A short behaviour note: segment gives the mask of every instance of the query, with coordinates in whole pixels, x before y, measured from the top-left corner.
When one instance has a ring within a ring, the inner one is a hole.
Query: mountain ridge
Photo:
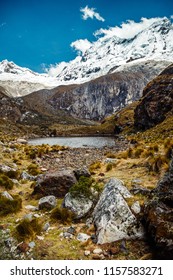
[[[26,95],[35,91],[46,88],[50,89],[60,85],[79,84],[85,83],[107,74],[122,71],[123,69],[136,63],[143,63],[147,60],[153,60],[158,61],[163,60],[173,62],[173,26],[170,20],[166,18],[157,19],[148,27],[137,34],[132,38],[120,38],[116,36],[102,37],[95,41],[91,45],[84,53],[79,55],[73,60],[69,62],[61,62],[56,66],[51,68],[48,73],[40,74],[34,72],[27,68],[23,68],[18,66],[12,62],[5,60],[0,63],[0,86],[4,87],[8,95],[13,97]]]

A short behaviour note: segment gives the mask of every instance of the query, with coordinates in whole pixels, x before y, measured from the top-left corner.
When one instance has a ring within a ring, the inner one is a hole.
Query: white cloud
[[[61,72],[67,65],[67,63],[65,62],[61,62],[61,63],[53,65],[52,64],[48,66],[43,63],[42,63],[41,67],[42,65],[42,68],[49,76],[54,77],[58,76]]]
[[[170,18],[173,19],[173,15],[171,15]]]
[[[72,42],[70,46],[76,50],[83,54],[87,49],[89,49],[92,44],[93,43],[91,43],[86,39],[80,39],[78,40],[77,40],[73,42]]]
[[[95,12],[96,9],[94,8],[89,8],[87,5],[85,8],[81,8],[80,10],[82,13],[82,17],[85,21],[86,20],[89,18],[93,19],[95,18],[100,21],[104,22],[106,20],[102,17],[101,17],[99,13]]]
[[[126,22],[121,24],[121,27],[115,26],[116,27],[111,27],[108,29],[104,29],[102,28],[94,33],[95,36],[104,35],[104,37],[110,37],[115,36],[126,39],[132,38],[136,35],[143,30],[147,28],[153,23],[156,21],[157,21],[162,18],[151,18],[149,19],[145,18],[141,18],[141,21],[139,22],[134,22],[133,20],[129,20]]]

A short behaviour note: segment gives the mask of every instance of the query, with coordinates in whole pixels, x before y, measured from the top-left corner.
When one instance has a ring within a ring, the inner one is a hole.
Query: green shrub
[[[92,172],[97,169],[100,169],[101,167],[101,162],[97,161],[99,162],[95,162],[90,165],[89,170],[91,172]]]
[[[108,172],[108,171],[112,170],[113,166],[112,163],[108,163],[106,167],[106,171]]]
[[[106,154],[107,158],[116,158],[116,155],[111,153],[112,152],[110,152]]]
[[[86,177],[82,176],[79,179],[79,181],[71,187],[69,191],[73,197],[80,196],[84,196],[88,198],[92,197],[92,193],[91,188],[93,181],[93,179],[91,178]]]
[[[160,172],[163,165],[168,163],[168,161],[164,156],[158,155],[158,156],[151,158],[149,162],[149,170],[155,172],[155,173],[159,173]]]
[[[38,164],[31,164],[28,166],[28,170],[29,174],[30,174],[34,176],[38,175],[39,173],[40,175],[40,170],[38,166],[36,165]]]
[[[130,148],[127,150],[127,154],[128,158],[132,158],[133,156],[133,150],[134,149]]]
[[[38,219],[35,218],[31,221],[30,221],[26,219],[22,220],[16,227],[17,237],[19,239],[23,239],[31,237],[33,237],[37,234],[40,234],[42,230],[42,226]]]
[[[6,190],[11,190],[12,189],[14,184],[10,178],[4,174],[0,174],[0,186],[5,187]]]
[[[66,208],[62,208],[58,206],[57,208],[56,206],[55,210],[54,208],[51,214],[51,218],[60,222],[64,224],[66,224],[71,223],[74,218],[75,218],[75,214],[68,209]]]
[[[17,170],[11,170],[7,172],[6,171],[6,175],[10,178],[15,179],[19,179],[20,177],[20,172]]]
[[[15,213],[19,211],[22,207],[22,199],[18,196],[13,196],[13,200],[10,200],[6,198],[1,195],[0,196],[0,216],[4,216],[11,213]]]

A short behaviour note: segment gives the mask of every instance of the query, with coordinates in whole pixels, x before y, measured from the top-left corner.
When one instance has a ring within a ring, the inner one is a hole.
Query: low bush
[[[6,190],[11,190],[12,189],[14,184],[12,180],[6,175],[4,174],[0,174],[0,186],[5,187]]]
[[[22,199],[18,196],[13,196],[13,200],[10,200],[6,198],[1,195],[0,196],[0,216],[4,216],[9,214],[11,213],[15,213],[19,211],[22,207]]]
[[[79,179],[79,181],[71,187],[69,191],[73,197],[79,196],[83,196],[88,198],[92,197],[92,192],[91,188],[93,181],[93,179],[91,178],[86,177],[82,176]]]
[[[72,222],[75,217],[75,214],[73,212],[66,208],[62,208],[58,206],[57,208],[56,206],[55,210],[54,208],[51,214],[51,218],[64,224],[67,224]]]
[[[112,163],[108,163],[106,166],[106,170],[108,173],[108,171],[112,170],[113,167]]]
[[[38,166],[39,165],[32,163],[34,164],[30,164],[27,169],[28,169],[29,174],[33,175],[34,176],[35,176],[39,174],[40,174],[40,170]]]
[[[42,230],[42,225],[37,218],[35,218],[31,220],[33,221],[25,220],[25,219],[20,222],[16,227],[17,237],[19,240],[31,237],[33,238],[36,234],[40,234]]]
[[[95,170],[98,169],[102,168],[101,167],[101,162],[97,161],[99,162],[95,162],[90,165],[89,170],[91,173]]]

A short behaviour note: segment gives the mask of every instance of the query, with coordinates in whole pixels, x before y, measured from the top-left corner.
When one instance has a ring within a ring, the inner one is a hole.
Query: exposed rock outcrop
[[[106,185],[96,206],[93,213],[93,218],[96,229],[97,243],[100,244],[108,243],[123,239],[137,238],[141,238],[143,235],[143,231],[141,226],[138,222],[135,216],[131,211],[127,203],[124,198],[128,198],[132,196],[131,195],[124,185],[122,181],[112,178]]]
[[[36,186],[34,188],[33,194],[38,194],[43,197],[44,196],[54,195],[55,197],[62,198],[68,193],[70,187],[77,182],[76,178],[72,170],[65,170],[59,171],[59,170],[52,173],[50,173],[50,172],[40,176],[39,177],[37,180]]]
[[[172,64],[167,68],[157,77],[146,86],[143,92],[143,97],[141,101],[138,105],[135,110],[134,118],[134,122],[135,126],[139,129],[146,129],[152,127],[161,122],[169,115],[173,115],[173,64]]]
[[[76,86],[58,87],[53,95],[52,94],[48,101],[49,106],[51,105],[54,110],[63,110],[74,116],[85,119],[89,119],[100,120],[109,115],[122,108],[133,101],[137,100],[142,96],[142,92],[147,83],[161,72],[168,64],[167,62],[146,61],[148,62],[144,62],[124,68],[118,72],[111,74],[106,75],[86,83]]]
[[[172,259],[173,255],[173,161],[172,159],[169,170],[158,183],[157,187],[153,192],[153,199],[146,204],[144,210],[146,227],[147,229],[148,235],[155,247],[155,253],[157,258],[166,259]]]

